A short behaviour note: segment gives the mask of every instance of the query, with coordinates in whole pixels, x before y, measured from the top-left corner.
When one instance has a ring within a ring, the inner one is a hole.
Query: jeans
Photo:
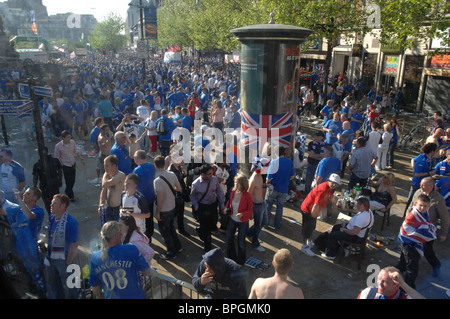
[[[350,235],[346,233],[339,231],[332,231],[329,235],[328,237],[326,251],[325,251],[327,256],[331,257],[335,257],[336,255],[337,250],[339,247],[339,241],[346,241],[354,243],[361,243],[363,239],[356,235]]]
[[[68,265],[65,260],[59,259],[48,259],[51,265],[46,265],[45,269],[47,276],[47,291],[49,299],[77,299],[79,296],[79,289],[75,287],[69,289],[68,281],[69,277],[72,273],[70,270],[68,273],[67,269]],[[70,284],[72,282],[69,280]]]
[[[71,167],[62,165],[62,168],[66,187],[65,190],[65,194],[71,199],[75,198],[74,197],[73,188],[75,183],[76,171],[75,165]]]
[[[307,240],[310,240],[314,231],[316,227],[317,219],[311,216],[311,214],[306,213],[302,211],[301,213],[302,215],[302,235],[303,243],[306,244]]]
[[[197,211],[198,213],[198,218],[199,226],[197,230],[200,238],[204,243],[204,249],[207,253],[212,247],[211,232],[217,230],[218,212],[217,202],[210,205],[202,204],[200,203]]]
[[[249,224],[249,221],[243,222],[237,222],[231,218],[230,219],[227,226],[226,241],[226,245],[227,257],[235,261],[241,265],[245,263],[246,257],[246,246],[245,239]],[[237,243],[237,252],[236,254],[235,239],[235,235],[236,229],[238,230]]]
[[[281,193],[274,190],[273,189],[272,193],[266,192],[266,196],[265,198],[266,204],[266,208],[267,224],[264,224],[265,228],[270,223],[272,206],[276,200],[276,211],[273,225],[275,229],[279,228],[281,223],[283,211],[283,207],[286,202],[287,198],[287,194],[285,193]]]
[[[120,216],[120,206],[116,206],[118,207],[106,207],[105,212],[105,222],[112,221],[118,221]]]
[[[160,233],[164,240],[167,248],[167,254],[172,256],[177,254],[177,253],[181,248],[181,244],[180,242],[174,226],[175,213],[175,209],[170,211],[160,213],[160,217],[161,221],[158,222]]]
[[[307,194],[309,193],[311,189],[311,185],[314,179],[316,168],[317,170],[317,165],[313,165],[309,164],[307,167],[307,169],[305,179],[305,194]]]
[[[264,224],[268,224],[267,217],[265,213],[265,204],[264,202],[262,203],[253,203],[254,225],[248,229],[250,230],[247,231],[247,235],[252,237],[252,247],[255,248],[259,247],[260,245],[259,239],[259,235]]]
[[[428,262],[433,268],[433,269],[437,268],[441,266],[441,264],[434,251],[433,246],[435,240],[433,240],[423,244],[424,246],[424,256]]]
[[[350,192],[353,188],[355,186],[359,183],[361,187],[365,187],[367,184],[367,182],[368,178],[361,178],[357,177],[353,172],[352,175],[350,177],[348,188],[348,189]]]
[[[397,143],[392,143],[389,145],[388,156],[388,166],[393,167],[394,167],[394,155],[395,149],[397,145]]]
[[[176,207],[175,209],[176,213],[178,230],[182,232],[186,231],[185,230],[184,225],[184,213],[185,203],[183,199],[176,197],[175,202],[176,200]]]
[[[160,138],[159,142],[159,146],[161,155],[164,157],[168,156],[170,152],[170,147],[172,144],[173,143],[172,140],[161,140]]]
[[[415,248],[408,245],[401,244],[401,254],[399,264],[395,267],[401,272],[406,272],[406,276],[405,274],[404,280],[407,284],[413,288],[415,288],[415,281],[418,275],[419,268],[420,254]]]

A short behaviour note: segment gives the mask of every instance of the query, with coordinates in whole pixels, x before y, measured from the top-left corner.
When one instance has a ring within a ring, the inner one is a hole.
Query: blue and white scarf
[[[58,223],[55,217],[54,222],[56,223],[56,227],[52,237],[52,241],[51,252],[49,249],[49,257],[52,259],[59,259],[66,260],[65,251],[66,226],[69,214],[65,211]]]

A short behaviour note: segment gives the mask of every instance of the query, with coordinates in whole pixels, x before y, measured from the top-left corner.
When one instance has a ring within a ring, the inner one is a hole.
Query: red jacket
[[[248,221],[251,217],[253,212],[253,203],[251,194],[248,192],[243,192],[241,198],[238,208],[238,213],[242,213],[241,222],[244,222]],[[231,204],[233,200],[236,191],[232,191],[230,195],[230,198],[226,206],[231,208],[231,216],[233,213],[233,208]]]

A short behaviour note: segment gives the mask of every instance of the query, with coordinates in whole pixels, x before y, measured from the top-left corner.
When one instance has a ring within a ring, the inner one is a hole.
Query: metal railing
[[[147,299],[202,299],[204,298],[202,294],[198,293],[194,286],[190,283],[159,273],[155,268],[151,267],[149,276],[143,276],[142,281],[144,292],[146,293]],[[78,265],[82,268],[89,264],[91,252],[87,249],[80,246],[77,255],[74,260],[74,263]],[[88,278],[82,278],[82,287],[81,298],[86,299],[94,298],[93,294],[88,284]]]
[[[197,292],[193,285],[184,281],[157,272],[157,269],[151,267],[150,275],[142,278],[143,287],[148,299],[201,299],[205,298],[201,294]],[[7,277],[13,284],[14,288],[17,292],[18,296],[23,296],[25,292],[23,288],[25,281],[23,276],[26,272],[22,262],[18,256],[14,253],[15,245],[15,240],[11,228],[7,222],[0,220],[0,265]],[[77,254],[73,262],[81,268],[81,286],[79,298],[83,299],[93,299],[95,298],[89,283],[88,273],[91,251],[79,245]]]

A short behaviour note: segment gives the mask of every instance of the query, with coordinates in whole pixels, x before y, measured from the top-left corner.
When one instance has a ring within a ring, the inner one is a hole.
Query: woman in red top
[[[235,185],[230,195],[230,198],[226,206],[224,213],[230,215],[227,226],[226,243],[227,257],[237,262],[238,264],[243,265],[246,259],[246,252],[245,239],[249,224],[249,220],[251,219],[253,211],[253,203],[251,194],[247,192],[249,185],[248,180],[246,176],[240,174],[235,177]],[[237,243],[237,253],[235,246],[235,237],[236,229],[238,230]]]
[[[191,96],[188,101],[188,111],[189,115],[192,119],[192,123],[194,124],[195,118],[196,108],[199,109],[200,109],[200,103],[199,98],[195,95],[197,94],[193,92],[191,95]]]

